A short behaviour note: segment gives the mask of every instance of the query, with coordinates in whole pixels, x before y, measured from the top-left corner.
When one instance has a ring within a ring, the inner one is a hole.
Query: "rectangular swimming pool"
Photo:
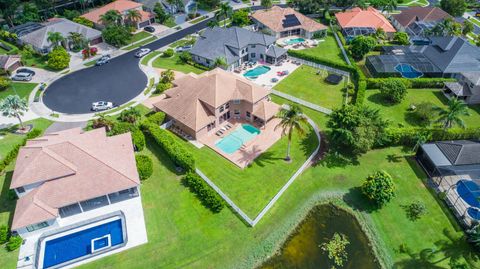
[[[233,153],[239,149],[240,149],[243,144],[252,139],[259,134],[260,134],[260,130],[249,124],[243,124],[238,127],[231,133],[220,140],[215,144],[219,149],[225,153],[229,154]]]
[[[288,39],[283,42],[287,45],[293,45],[299,43],[301,43],[307,41],[303,38],[291,38],[293,39]]]
[[[60,265],[67,262],[95,253],[97,251],[105,250],[124,243],[122,223],[122,219],[115,220],[69,234],[46,241],[45,243],[43,259],[43,268],[48,268]]]

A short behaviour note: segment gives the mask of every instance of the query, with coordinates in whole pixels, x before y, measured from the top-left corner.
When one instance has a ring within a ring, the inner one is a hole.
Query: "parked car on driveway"
[[[18,72],[13,76],[10,78],[14,81],[31,81],[33,76],[31,73],[26,73],[22,72],[18,73]]]
[[[94,111],[100,111],[109,109],[113,108],[114,104],[111,102],[101,101],[97,101],[99,102],[94,102],[93,101],[91,110]]]
[[[175,50],[177,53],[186,51],[190,51],[192,49],[192,45],[188,45],[184,46],[180,46],[176,48],[175,49]]]
[[[107,54],[108,55],[104,55],[96,61],[95,65],[98,66],[105,65],[103,64],[109,63],[111,56]]]
[[[155,32],[155,28],[151,26],[147,26],[143,28],[146,32],[150,32],[151,33]]]
[[[17,73],[28,73],[32,75],[33,76],[35,75],[35,71],[32,70],[27,68],[19,68],[21,69],[17,69],[16,72]]]
[[[135,53],[135,57],[140,58],[151,52],[151,50],[147,48],[143,48],[139,50]]]

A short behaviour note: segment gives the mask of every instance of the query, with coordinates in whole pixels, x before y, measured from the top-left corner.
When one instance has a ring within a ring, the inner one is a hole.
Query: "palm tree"
[[[219,7],[219,10],[216,16],[216,19],[220,21],[220,18],[224,20],[224,27],[226,27],[227,19],[231,17],[233,10],[231,6],[227,3],[226,2],[222,2]]]
[[[275,117],[281,120],[275,128],[282,128],[282,135],[288,135],[288,143],[286,156],[285,161],[291,161],[290,155],[291,141],[294,130],[302,137],[305,133],[304,125],[307,121],[306,117],[303,114],[301,107],[295,104],[291,104],[288,108],[282,108]]]
[[[226,69],[227,65],[226,59],[223,57],[219,57],[215,59],[214,65],[215,67],[219,67],[225,69]]]
[[[175,78],[175,74],[172,69],[168,69],[166,70],[161,72],[160,79],[161,82],[164,83],[171,83]]]
[[[2,100],[0,100],[0,112],[2,112],[2,115],[6,117],[16,117],[19,121],[21,128],[22,129],[26,128],[25,127],[21,118],[24,114],[24,112],[28,111],[28,104],[26,100],[21,98],[17,95],[9,95]]]
[[[468,106],[463,102],[456,98],[452,98],[448,101],[447,108],[444,108],[436,106],[433,109],[438,112],[439,116],[437,123],[442,123],[444,131],[456,124],[461,127],[465,129],[465,124],[463,120],[460,116],[469,116],[470,114],[468,110]]]
[[[386,0],[382,5],[382,11],[392,12],[393,11],[397,9],[397,0]]]
[[[132,10],[128,10],[126,15],[126,19],[134,25],[136,22],[140,21],[142,17],[139,11],[135,9],[130,9]]]
[[[60,32],[48,32],[47,40],[53,44],[54,44],[55,47],[60,46],[61,42],[63,42],[65,39]]]
[[[80,48],[84,47],[86,42],[87,42],[84,36],[80,33],[74,32],[70,32],[68,38],[71,41],[74,48]]]
[[[212,19],[214,20],[211,20],[207,22],[207,26],[210,28],[214,28],[215,26],[219,26],[219,21],[216,19]]]
[[[118,24],[121,22],[122,18],[121,14],[118,11],[114,10],[109,10],[104,14],[100,16],[100,20],[103,24],[107,25],[114,24]]]

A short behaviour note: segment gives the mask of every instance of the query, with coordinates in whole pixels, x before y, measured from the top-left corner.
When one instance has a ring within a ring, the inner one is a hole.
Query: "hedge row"
[[[160,128],[160,126],[147,120],[146,120],[141,123],[141,127],[143,131],[151,135],[152,137],[158,144],[168,155],[171,160],[176,164],[174,165],[181,167],[187,171],[195,171],[195,163],[193,155],[189,152],[183,144],[179,143],[172,133]]]
[[[453,82],[457,80],[450,78],[419,78],[413,79],[399,78],[395,78],[401,81],[405,84],[407,88],[441,88],[444,86],[444,82]],[[368,78],[369,79],[366,79],[367,86],[366,84],[367,89],[376,89],[380,88],[380,84],[387,79],[383,78]]]
[[[0,160],[0,173],[13,161],[15,160],[18,154],[20,147],[24,146],[26,143],[27,139],[32,139],[37,137],[41,135],[42,131],[38,129],[32,129],[26,136],[22,141],[21,143],[14,146],[13,149],[8,152],[2,160]]]
[[[396,146],[400,145],[407,146],[414,146],[417,142],[418,134],[426,134],[430,135],[430,141],[452,140],[475,139],[480,139],[480,128],[469,128],[465,129],[457,128],[452,128],[445,131],[443,129],[439,128],[401,127],[403,128],[388,128],[385,130],[386,140],[385,138],[386,144],[383,146]]]
[[[147,115],[147,119],[153,123],[160,125],[163,124],[164,121],[166,116],[165,113],[161,112],[154,112],[156,113],[149,114]]]
[[[151,159],[151,158],[146,155],[137,154],[139,155],[135,155],[136,164],[138,173],[141,180],[144,180],[149,178],[153,173],[153,163]]]
[[[183,180],[184,184],[189,187],[190,190],[197,195],[197,197],[201,200],[203,204],[211,210],[216,213],[220,212],[224,207],[224,201],[201,177],[195,173],[191,172],[186,174]]]

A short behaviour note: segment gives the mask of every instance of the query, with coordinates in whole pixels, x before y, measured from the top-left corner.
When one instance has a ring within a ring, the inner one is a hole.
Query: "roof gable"
[[[480,164],[480,142],[476,141],[464,140],[459,140],[455,141],[443,141],[435,143],[449,161],[454,165],[461,165]]]
[[[359,27],[369,27],[377,29],[382,28],[386,32],[396,32],[396,30],[384,16],[373,7],[368,7],[365,11],[357,7],[350,10],[344,12],[340,12],[335,14],[338,22],[342,28]]]
[[[442,20],[451,17],[448,13],[437,7],[411,7],[403,10],[400,14],[395,14],[391,16],[402,26],[407,27],[415,21],[433,22]]]

